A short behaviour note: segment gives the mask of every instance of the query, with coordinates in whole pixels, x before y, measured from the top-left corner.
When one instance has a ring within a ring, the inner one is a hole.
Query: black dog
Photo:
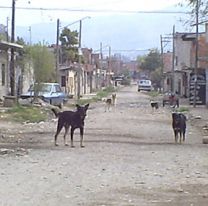
[[[158,102],[156,101],[152,101],[151,99],[150,104],[153,110],[154,108],[157,109],[159,108]]]
[[[180,113],[173,112],[172,115],[172,125],[174,133],[175,139],[176,144],[178,140],[178,136],[180,135],[180,144],[182,140],[182,136],[183,137],[183,141],[185,141],[186,125],[186,116],[184,114]]]
[[[80,130],[80,146],[84,148],[83,143],[84,125],[84,121],[86,116],[87,109],[88,111],[89,104],[84,105],[86,106],[82,106],[76,105],[77,109],[77,111],[68,111],[58,112],[54,109],[52,109],[52,110],[58,119],[57,132],[56,130],[55,139],[55,146],[58,146],[57,142],[57,138],[59,134],[63,127],[65,127],[64,139],[64,143],[67,147],[68,144],[66,142],[66,136],[68,132],[70,125],[71,127],[71,147],[74,147],[73,142],[74,129],[79,128]]]

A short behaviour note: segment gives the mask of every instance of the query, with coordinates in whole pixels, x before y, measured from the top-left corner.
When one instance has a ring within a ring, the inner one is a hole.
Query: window
[[[2,81],[1,79],[2,83],[2,86],[6,85],[5,84],[5,64],[2,64],[1,69],[2,70],[1,73]]]
[[[61,76],[61,86],[64,87],[66,86],[66,77],[65,76]]]
[[[59,85],[55,85],[55,92],[61,92],[62,91],[60,86]]]

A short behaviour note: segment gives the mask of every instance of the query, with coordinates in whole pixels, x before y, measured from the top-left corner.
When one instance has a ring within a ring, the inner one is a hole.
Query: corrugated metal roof
[[[12,48],[16,50],[20,49],[21,51],[23,48],[23,46],[18,44],[5,41],[0,41],[0,51],[1,49],[4,50],[9,50],[7,49]]]

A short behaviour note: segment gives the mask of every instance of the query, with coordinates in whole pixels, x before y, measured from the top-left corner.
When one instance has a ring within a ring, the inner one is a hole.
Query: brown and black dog
[[[172,115],[172,125],[174,133],[175,139],[175,143],[179,142],[178,141],[179,135],[180,137],[180,143],[182,142],[182,138],[183,138],[183,142],[185,141],[186,125],[186,120],[187,120],[185,115],[181,113],[173,112]]]
[[[58,146],[57,142],[57,138],[63,127],[65,128],[64,139],[64,143],[66,146],[68,145],[66,141],[66,136],[70,127],[71,127],[71,147],[74,147],[73,140],[74,130],[77,128],[81,129],[80,130],[80,147],[84,147],[83,144],[84,126],[84,121],[87,114],[87,111],[89,107],[89,104],[84,105],[86,106],[81,106],[77,104],[77,106],[76,104],[77,110],[75,111],[68,111],[58,112],[54,109],[52,109],[52,110],[58,119],[57,132],[56,130],[55,139],[55,146]]]

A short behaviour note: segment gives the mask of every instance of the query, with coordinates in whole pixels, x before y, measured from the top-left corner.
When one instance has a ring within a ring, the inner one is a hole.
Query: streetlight
[[[111,62],[111,46],[109,45],[105,45],[104,48],[107,47],[108,47],[108,64],[107,79],[107,86],[110,86],[111,84],[111,71],[112,73],[111,69],[112,71],[111,65],[112,67]]]
[[[80,23],[80,21],[91,18],[90,16],[86,16],[82,18],[73,22],[68,24],[65,26],[64,27],[64,28],[68,28],[67,27],[77,23]]]
[[[78,56],[79,54],[78,62],[79,66],[77,78],[77,85],[78,83],[77,90],[77,99],[80,99],[80,94],[81,86],[80,84],[81,80],[80,82],[81,70],[81,57],[82,53],[81,48],[81,42],[82,26],[82,22],[83,20],[91,18],[90,16],[85,16],[87,17],[84,17],[65,26],[63,27],[66,28],[74,24],[79,23],[79,34],[78,51]],[[59,29],[59,25],[60,23],[58,19],[57,24],[57,57],[58,55],[58,45]]]
[[[86,19],[91,17],[87,16],[83,18],[68,25],[67,26],[74,24],[78,22],[79,22],[79,40],[78,53],[79,57],[78,55],[78,62],[79,66],[77,78],[77,84],[78,82],[77,91],[77,97],[78,101],[80,99],[81,83],[80,78],[82,69],[81,66],[81,57],[82,53],[81,48],[81,42],[82,26],[82,22],[85,18]]]

